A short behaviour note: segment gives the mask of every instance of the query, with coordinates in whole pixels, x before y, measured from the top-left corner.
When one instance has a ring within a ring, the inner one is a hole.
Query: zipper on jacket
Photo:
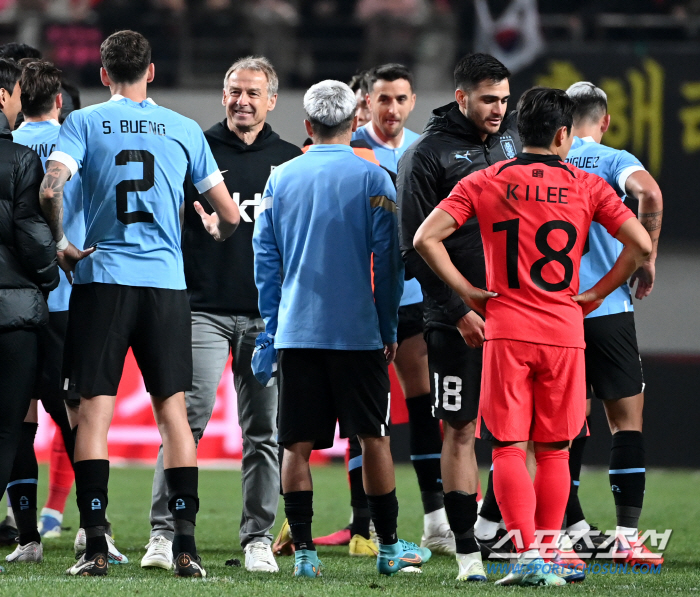
[[[488,165],[492,165],[492,163],[489,158],[490,156],[490,150],[487,144],[488,139],[483,142],[484,150],[484,155],[485,159],[488,164]]]

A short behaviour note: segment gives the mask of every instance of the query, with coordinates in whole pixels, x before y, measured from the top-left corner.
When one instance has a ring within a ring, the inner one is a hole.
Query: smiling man
[[[405,153],[399,162],[397,188],[400,224],[401,246],[408,274],[416,277],[424,292],[425,334],[428,350],[433,416],[443,421],[444,438],[441,461],[445,511],[454,535],[459,566],[458,581],[486,581],[478,544],[474,536],[474,525],[477,519],[477,494],[478,473],[474,449],[474,438],[481,383],[482,349],[484,338],[484,320],[466,305],[459,295],[437,277],[413,247],[414,236],[420,225],[462,177],[514,156],[520,149],[515,114],[505,115],[510,94],[507,69],[497,59],[485,54],[474,54],[461,59],[455,69],[455,101],[435,110],[423,134]],[[484,288],[486,283],[483,245],[477,222],[472,220],[459,228],[444,244],[458,270],[476,285]]]
[[[265,328],[258,309],[258,293],[254,282],[252,237],[255,221],[259,214],[262,193],[271,171],[277,166],[301,154],[300,149],[282,140],[266,122],[267,114],[276,106],[278,81],[275,71],[267,58],[248,57],[234,62],[225,75],[222,103],[227,117],[204,133],[228,190],[239,207],[241,218],[238,233],[223,243],[211,242],[195,209],[199,198],[193,185],[186,183],[182,246],[186,280],[192,313],[193,371],[192,390],[186,393],[189,423],[196,441],[200,439],[212,414],[219,382],[230,354],[238,403],[238,415],[243,437],[242,478],[243,509],[239,537],[245,552],[245,566],[250,571],[278,572],[270,547],[270,529],[274,523],[279,497],[279,476],[277,436],[277,385],[264,387],[255,379],[251,370],[251,360],[256,338]],[[141,565],[168,569],[171,564],[172,519],[168,510],[161,450],[154,479],[151,515],[151,539]]]

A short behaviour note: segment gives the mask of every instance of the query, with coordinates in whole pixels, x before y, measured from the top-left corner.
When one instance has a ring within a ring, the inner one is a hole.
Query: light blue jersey
[[[59,122],[52,120],[33,122],[24,121],[17,130],[13,132],[13,141],[31,148],[38,154],[44,167],[48,157],[54,150],[60,129]],[[79,175],[75,175],[65,186],[64,193],[64,203],[63,228],[67,238],[77,246],[82,246],[85,239],[85,225],[82,198],[82,189]],[[60,282],[58,287],[49,294],[48,307],[50,312],[67,311],[68,309],[71,286],[62,270],[60,270]]]
[[[94,282],[171,289],[186,289],[180,240],[179,208],[184,198],[183,183],[189,173],[197,190],[203,194],[223,180],[202,131],[195,122],[156,104],[150,98],[139,103],[115,94],[110,101],[72,112],[62,126],[56,148],[49,158],[67,165],[72,174],[81,172],[86,226],[85,247],[97,246],[97,250],[76,265],[75,283],[84,284]]]
[[[625,184],[628,177],[633,173],[644,169],[640,161],[626,151],[614,149],[595,142],[591,137],[581,139],[576,136],[566,161],[588,172],[598,175],[611,185],[623,200],[625,192]],[[589,250],[582,256],[579,274],[581,292],[590,289],[612,268],[623,248],[622,244],[609,234],[600,224],[592,222],[588,239]],[[630,290],[628,285],[624,284],[609,295],[600,307],[587,316],[595,317],[625,312],[633,310]]]
[[[403,289],[404,269],[399,247],[394,184],[386,171],[358,156],[346,145],[312,145],[305,154],[279,166],[272,172],[265,188],[253,236],[255,280],[259,293],[259,307],[268,333],[275,335],[275,348],[304,348],[346,350],[373,350],[396,341],[399,302]]]
[[[406,128],[403,129],[403,139],[400,147],[394,148],[387,145],[378,137],[374,129],[372,121],[357,129],[353,136],[353,140],[360,140],[364,141],[372,148],[377,159],[382,166],[394,173],[398,173],[398,163],[400,158],[410,145],[420,137],[420,135]],[[405,282],[404,292],[401,298],[400,306],[404,306],[422,302],[423,298],[421,287],[417,279],[413,278]]]

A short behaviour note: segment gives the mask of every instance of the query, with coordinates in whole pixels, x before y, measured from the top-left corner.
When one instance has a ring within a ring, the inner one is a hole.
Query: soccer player
[[[398,506],[389,441],[389,387],[388,364],[395,358],[399,302],[403,289],[403,267],[399,250],[394,187],[387,171],[355,155],[350,145],[352,132],[356,127],[355,98],[348,85],[335,81],[324,81],[311,87],[305,94],[306,128],[314,143],[305,154],[275,169],[268,180],[254,234],[255,272],[261,314],[279,352],[280,411],[279,440],[284,446],[282,481],[286,513],[295,547],[295,576],[319,576],[319,561],[312,538],[313,493],[309,459],[312,450],[332,446],[337,420],[343,437],[358,435],[362,445],[364,464],[364,488],[380,545],[376,564],[380,573],[390,575],[407,566],[420,566],[430,558],[430,550],[397,539]]]
[[[460,296],[441,281],[413,248],[413,238],[418,228],[438,204],[464,176],[514,156],[520,146],[515,113],[505,115],[510,94],[507,69],[497,59],[485,54],[472,54],[461,59],[455,69],[455,102],[436,109],[423,134],[404,154],[399,163],[397,194],[400,222],[401,246],[408,273],[416,277],[423,290],[429,368],[434,417],[442,420],[444,435],[441,464],[445,511],[455,538],[459,581],[486,581],[479,545],[474,536],[474,525],[477,520],[478,469],[474,452],[474,435],[480,390],[484,320],[467,305]],[[447,243],[447,249],[457,267],[478,286],[486,287],[483,248],[477,223],[468,221]],[[499,512],[495,518],[496,530],[501,517]]]
[[[630,286],[637,282],[635,298],[641,300],[652,292],[655,276],[655,265],[663,211],[663,200],[659,186],[637,158],[625,151],[609,148],[600,143],[610,124],[610,116],[607,111],[607,97],[603,90],[588,82],[579,82],[568,88],[567,93],[575,102],[573,129],[575,138],[566,161],[607,181],[620,197],[627,196],[639,200],[638,218],[651,237],[652,251],[649,257],[634,274],[629,285],[623,284],[608,296],[600,307],[584,319],[586,380],[592,394],[603,401],[612,436],[609,477],[617,515],[617,550],[629,563],[640,564],[646,561],[661,564],[663,559],[645,560],[642,553],[648,549],[640,544],[634,555],[634,548],[638,541],[638,521],[641,514],[645,490],[645,470],[642,420],[644,397],[644,381],[637,343]],[[589,232],[587,247],[581,261],[580,279],[582,288],[593,286],[612,265],[622,249],[622,245],[595,222]],[[572,446],[572,455],[576,454],[576,459],[571,461],[572,484],[567,513],[567,531],[578,534],[581,551],[590,552],[581,534],[590,532],[578,499],[578,483],[585,437],[576,439]]]
[[[371,120],[371,114],[368,106],[366,97],[368,93],[367,82],[367,77],[368,71],[361,71],[352,77],[349,83],[351,90],[355,93],[357,102],[356,107],[356,115],[358,118],[358,127],[364,126],[366,124]]]
[[[61,85],[61,71],[49,62],[37,61],[25,65],[21,77],[23,122],[13,134],[13,140],[34,150],[44,164],[55,146],[60,128],[57,119],[62,106]],[[32,400],[30,410],[22,426],[22,437],[15,461],[8,491],[15,513],[15,518],[19,532],[19,543],[14,552],[6,557],[7,562],[38,562],[44,558],[40,534],[37,530],[37,463],[34,448],[34,439],[37,429],[37,400]],[[64,341],[68,318],[68,303],[71,285],[62,271],[58,288],[51,292],[48,299],[49,321],[42,334],[38,394],[46,410],[57,424],[61,441],[67,446],[68,454],[73,455],[74,441],[66,410],[61,383]],[[66,185],[64,196],[64,228],[81,246],[85,235],[82,205],[82,190],[77,176]],[[52,512],[59,534],[63,508],[69,492],[66,491],[62,499],[51,505],[57,506]]]
[[[563,163],[572,143],[573,101],[561,90],[534,87],[523,95],[518,106],[518,127],[524,149],[515,159],[463,178],[420,228],[413,242],[427,263],[468,305],[486,315],[482,392],[477,429],[478,436],[493,441],[494,487],[508,532],[514,533],[520,565],[496,584],[563,584],[567,581],[545,569],[546,537],[558,538],[569,493],[568,447],[571,440],[586,432],[585,412],[586,407],[583,316],[600,306],[604,298],[621,285],[652,254],[649,234],[619,199],[615,191],[600,178]],[[488,292],[472,285],[453,264],[442,242],[471,218],[477,218],[484,244]],[[579,294],[579,266],[591,221],[596,221],[625,246],[611,268],[591,289]],[[537,470],[533,486],[524,462],[528,439],[534,442]],[[568,580],[581,580],[584,573],[571,571]]]
[[[276,106],[278,81],[275,70],[266,58],[248,57],[233,63],[224,76],[223,101],[227,118],[205,131],[205,137],[224,176],[226,185],[242,212],[242,220],[235,236],[224,243],[216,243],[206,231],[194,206],[200,195],[190,182],[186,186],[182,245],[186,280],[192,313],[193,347],[193,389],[185,393],[190,425],[197,442],[202,437],[214,407],[218,385],[229,355],[233,354],[233,370],[243,442],[241,470],[243,505],[239,535],[245,554],[245,568],[250,571],[279,572],[270,546],[279,497],[279,450],[276,439],[278,394],[276,382],[264,388],[255,378],[251,369],[251,360],[256,338],[265,329],[257,307],[258,295],[254,280],[252,238],[263,191],[271,170],[300,154],[299,148],[281,139],[266,122],[267,115]],[[162,470],[162,450],[156,466],[151,509],[151,538],[141,563],[143,567],[171,568],[173,523],[168,507],[168,492]]]
[[[445,514],[440,466],[440,455],[442,448],[442,437],[438,420],[432,417],[432,404],[426,342],[423,337],[423,297],[420,285],[416,277],[405,281],[399,312],[399,322],[397,332],[398,348],[394,366],[405,397],[409,416],[411,459],[417,476],[424,510],[424,525],[421,545],[436,553],[455,555],[454,537]],[[394,173],[398,172],[398,162],[410,145],[420,136],[404,126],[415,105],[416,97],[413,88],[413,74],[402,64],[385,64],[369,70],[366,76],[368,88],[366,99],[372,119],[353,134],[353,141],[363,140],[372,148],[381,166]],[[361,482],[361,457],[350,462],[356,466],[355,478]]]
[[[101,82],[110,88],[111,100],[71,113],[62,126],[55,151],[50,155],[41,189],[41,202],[57,244],[59,264],[66,271],[76,271],[69,309],[66,385],[81,393],[75,452],[76,497],[86,538],[86,551],[66,573],[73,575],[94,576],[107,574],[106,510],[109,469],[107,435],[126,353],[131,346],[152,397],[153,413],[163,440],[165,476],[169,491],[169,505],[174,518],[175,575],[205,577],[193,537],[198,504],[198,473],[194,440],[188,424],[184,396],[192,382],[191,318],[185,285],[180,239],[179,213],[185,176],[189,174],[197,190],[204,194],[217,213],[209,216],[199,203],[195,206],[207,231],[218,241],[229,237],[238,225],[239,213],[228,192],[201,130],[194,122],[155,104],[147,95],[147,85],[155,78],[149,43],[141,34],[122,30],[109,36],[101,45]],[[80,171],[86,213],[86,250],[77,249],[65,236],[62,223],[63,195],[66,182]]]
[[[22,423],[28,411],[31,399],[34,395],[39,353],[39,332],[49,318],[45,298],[59,283],[55,249],[48,226],[42,216],[38,200],[39,187],[43,173],[41,162],[35,152],[24,146],[13,142],[11,132],[21,107],[21,67],[12,60],[0,58],[0,164],[4,173],[0,180],[0,322],[0,407],[2,414],[0,421],[0,492],[4,493],[12,474],[18,451],[27,447],[19,441],[28,436]],[[19,545],[24,546],[36,539],[27,525],[22,525]],[[35,458],[31,475],[33,480],[39,475]],[[36,532],[36,497],[34,503],[34,535]],[[30,483],[29,489],[36,496],[36,484]],[[28,448],[33,450],[33,434]]]

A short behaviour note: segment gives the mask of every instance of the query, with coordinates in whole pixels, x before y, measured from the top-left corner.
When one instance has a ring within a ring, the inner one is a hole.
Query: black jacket
[[[252,238],[257,211],[269,175],[274,167],[302,154],[299,148],[282,140],[266,123],[253,144],[247,145],[234,133],[229,130],[224,119],[205,132],[205,136],[223,176],[227,188],[239,206],[241,217],[239,226],[233,235],[222,243],[216,242],[206,231],[193,206],[194,201],[199,201],[209,213],[213,211],[205,199],[200,196],[190,181],[185,183],[185,209],[182,242],[185,276],[192,310],[228,314],[235,314],[259,316],[257,290],[254,281]]]
[[[517,114],[513,112],[506,116],[498,133],[488,136],[483,143],[477,129],[461,112],[456,101],[435,110],[420,138],[406,151],[399,162],[397,188],[397,200],[399,213],[401,249],[406,263],[407,276],[414,275],[422,286],[424,297],[424,310],[427,326],[454,325],[469,309],[458,295],[433,272],[413,247],[413,240],[417,229],[442,199],[447,197],[457,182],[471,173],[515,156],[522,149],[517,129]],[[483,247],[477,220],[471,219],[445,241],[446,248],[455,266],[472,284],[485,288],[485,267]]]
[[[0,332],[13,330],[34,328],[48,321],[48,309],[44,297],[60,283],[55,244],[47,223],[43,218],[39,202],[39,189],[44,173],[40,159],[34,151],[24,146],[13,143],[8,121],[0,112]]]

